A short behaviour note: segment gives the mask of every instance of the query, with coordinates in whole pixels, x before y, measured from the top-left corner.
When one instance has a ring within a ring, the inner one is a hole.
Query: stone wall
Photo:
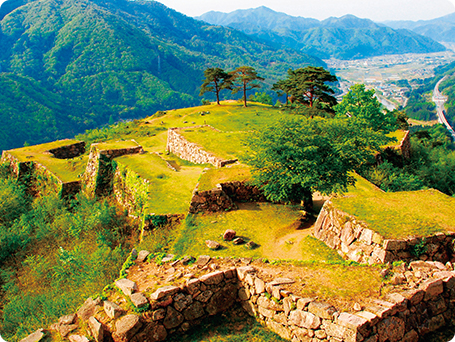
[[[55,158],[62,159],[69,159],[77,157],[85,153],[85,142],[79,142],[72,144],[52,149],[48,150],[47,152],[51,153]]]
[[[143,153],[143,149],[142,146],[137,146],[129,148],[114,149],[106,150],[99,150],[97,144],[92,144],[90,152],[89,158],[84,176],[85,192],[90,196],[105,196],[111,194],[113,190],[113,183],[116,167],[113,159],[120,156]]]
[[[25,184],[28,194],[35,195],[40,191],[48,192],[47,191],[58,193],[60,198],[70,198],[77,194],[81,188],[81,181],[69,182],[63,182],[43,165],[39,163],[31,161],[27,162],[21,162],[6,151],[3,151],[1,162],[6,162],[10,164],[10,169],[12,174]]]
[[[227,310],[236,302],[240,302],[245,311],[286,340],[310,342],[328,341],[339,342],[414,342],[429,333],[453,323],[455,291],[455,273],[439,263],[415,262],[408,265],[399,266],[414,277],[413,286],[399,288],[380,298],[369,298],[369,304],[347,312],[338,310],[333,306],[316,298],[306,298],[285,290],[286,284],[293,283],[292,279],[276,278],[268,282],[261,278],[257,268],[253,266],[234,267],[222,269],[188,280],[181,286],[163,286],[152,293],[140,292],[135,282],[125,278],[117,280],[115,284],[121,295],[114,296],[117,302],[88,299],[75,315],[62,317],[51,329],[68,333],[70,326],[80,334],[91,334],[95,341],[102,341],[104,337],[111,336],[115,342],[133,341],[138,342],[148,342],[164,341],[170,334],[183,333],[200,324],[201,320]],[[210,257],[200,257],[195,264],[196,269],[210,262]],[[143,313],[133,313],[127,305],[132,305]],[[148,256],[142,250],[138,257]],[[145,261],[142,257],[139,264]]]
[[[405,135],[405,136],[400,143],[399,149],[400,149],[402,155],[405,159],[409,159],[411,156],[411,146],[410,133],[408,130]]]
[[[425,237],[410,237],[402,240],[390,239],[386,239],[369,228],[367,224],[357,219],[353,216],[335,208],[331,201],[327,201],[321,211],[315,224],[313,232],[314,236],[327,244],[330,248],[335,249],[343,256],[351,260],[361,263],[386,263],[401,260],[408,261],[417,259],[439,261],[443,263],[454,260],[454,247],[455,233],[447,233],[449,234],[438,233],[433,236]]]
[[[200,212],[217,212],[230,210],[238,208],[234,202],[268,202],[264,195],[259,189],[258,187],[250,185],[246,182],[242,181],[235,181],[231,182],[228,182],[217,184],[217,188],[205,191],[198,191],[198,185],[193,193],[190,205],[189,213],[194,214]]]
[[[235,163],[238,159],[232,160],[225,160],[220,158],[209,152],[204,151],[202,147],[195,143],[188,142],[179,132],[180,128],[170,128],[168,131],[167,145],[166,150],[178,156],[182,159],[198,164],[211,164],[218,168],[230,164]],[[203,126],[195,126],[190,128],[212,127],[208,125]]]

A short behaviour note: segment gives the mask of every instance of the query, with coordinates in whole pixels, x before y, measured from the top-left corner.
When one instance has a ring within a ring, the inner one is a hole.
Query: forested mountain
[[[270,84],[285,74],[288,68],[306,65],[324,65],[321,60],[290,49],[277,49],[233,29],[213,26],[190,18],[154,1],[100,0],[7,0],[0,9],[0,118],[3,128],[0,134],[0,150],[21,146],[26,142],[32,144],[72,136],[78,132],[114,121],[150,115],[158,110],[189,106],[200,102],[199,87],[202,83],[204,70],[209,67],[220,67],[229,70],[244,65],[253,66]]]
[[[322,21],[300,17],[294,17],[283,13],[279,13],[265,7],[260,7],[255,9],[239,10],[230,13],[208,12],[197,18],[212,24],[227,26],[241,30],[246,33],[253,35],[277,46],[285,46],[323,58],[353,59],[388,54],[423,53],[442,51],[446,48],[429,38],[421,36],[409,30],[395,30],[386,26],[377,24],[370,20],[358,18],[352,15],[347,15],[340,18],[332,17]]]
[[[431,38],[439,42],[455,42],[455,13],[453,13],[448,15],[438,18],[430,20],[410,21],[392,21],[384,22],[384,24],[396,29],[408,29],[413,31],[424,36]]]

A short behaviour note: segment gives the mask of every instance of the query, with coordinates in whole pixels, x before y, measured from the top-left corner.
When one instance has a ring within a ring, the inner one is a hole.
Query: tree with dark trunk
[[[233,85],[231,76],[221,68],[209,68],[204,71],[205,80],[201,86],[200,95],[201,96],[207,92],[215,92],[216,95],[217,105],[220,105],[220,101],[219,96],[221,90],[226,89],[232,90],[232,85]]]
[[[230,73],[234,81],[240,83],[233,89],[233,93],[238,93],[241,89],[243,92],[244,107],[247,107],[247,99],[246,95],[247,91],[254,89],[262,87],[254,81],[261,81],[265,79],[257,75],[257,73],[253,67],[243,66],[236,69]]]
[[[285,94],[293,100],[290,102],[297,102],[312,108],[322,109],[322,110],[333,113],[332,107],[337,104],[336,98],[331,95],[335,93],[327,83],[336,82],[337,78],[328,71],[321,67],[308,66],[307,67],[294,70],[290,69],[288,71],[288,78],[275,83],[272,89],[276,91],[279,94]]]

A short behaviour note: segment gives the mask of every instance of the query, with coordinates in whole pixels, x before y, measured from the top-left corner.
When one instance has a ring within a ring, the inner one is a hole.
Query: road
[[[447,100],[448,100],[447,96],[442,95],[440,91],[439,90],[439,85],[448,77],[446,76],[440,80],[436,85],[434,89],[433,96],[433,101],[436,105],[438,118],[439,123],[440,123],[444,124],[451,134],[454,139],[455,139],[455,132],[451,126],[449,124],[446,119],[445,114],[445,110],[444,105]]]

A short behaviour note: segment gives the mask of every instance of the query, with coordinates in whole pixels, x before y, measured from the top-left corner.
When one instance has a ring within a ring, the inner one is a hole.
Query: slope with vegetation
[[[180,258],[187,254],[202,254],[275,259],[294,259],[305,271],[305,295],[328,299],[338,297],[348,305],[366,295],[364,282],[351,282],[353,276],[371,285],[368,291],[378,291],[384,281],[380,276],[380,267],[359,266],[342,260],[338,254],[310,235],[311,215],[304,213],[299,205],[240,203],[237,211],[188,215],[178,223],[158,227],[139,238],[139,227],[127,218],[123,209],[117,209],[113,195],[95,201],[80,194],[73,201],[64,202],[43,190],[34,198],[29,197],[20,183],[8,177],[5,164],[1,173],[2,198],[0,240],[2,300],[0,329],[7,339],[14,341],[37,329],[56,321],[59,316],[71,312],[89,296],[98,293],[115,279],[128,250],[135,245],[137,250],[146,249],[162,257],[169,252]],[[377,125],[378,115],[365,115],[364,108],[349,109],[354,115],[348,116],[342,111],[352,99],[348,97],[347,102],[332,110],[339,115],[335,118],[315,108],[309,111],[305,104],[290,104],[281,108],[251,102],[247,108],[237,101],[161,112],[148,118],[89,131],[76,137],[88,144],[100,143],[99,148],[114,149],[139,144],[146,153],[115,158],[113,165],[126,174],[132,172],[131,185],[148,183],[143,204],[144,219],[150,214],[186,214],[193,190],[199,182],[199,189],[211,189],[220,182],[254,180],[258,186],[270,185],[271,179],[258,178],[252,157],[264,155],[263,160],[279,155],[279,163],[288,170],[282,173],[282,202],[298,201],[305,189],[327,193],[346,189],[354,180],[348,171],[376,172],[377,165],[368,163],[374,151],[390,140],[385,134],[397,127],[397,113],[387,113],[387,126]],[[239,158],[240,163],[229,168],[204,170],[209,165],[195,165],[165,152],[168,127],[182,127],[186,138],[207,150],[223,156]],[[219,251],[208,251],[204,240],[219,240],[227,228],[234,228],[245,241],[255,241],[256,249],[225,242]],[[368,188],[372,185],[364,180],[358,183],[357,194],[350,188],[345,205],[355,200],[363,202],[365,211],[371,210]],[[425,147],[433,149],[438,146],[422,135],[422,143],[412,145],[414,154]],[[381,204],[385,207],[402,199],[398,193],[381,196]],[[376,99],[363,89],[352,89],[363,92],[366,110],[374,109]],[[35,146],[14,151],[19,156],[39,152]],[[274,131],[272,142],[261,141],[261,132]],[[434,229],[425,225],[412,233],[425,235]],[[412,194],[417,202],[428,199],[426,192]],[[281,125],[288,125],[295,135],[279,133]],[[384,158],[394,156],[397,162],[403,159],[390,152],[384,152]],[[334,146],[340,154],[340,158],[330,158]],[[341,180],[332,176],[341,170],[344,176]],[[308,174],[320,175],[319,179],[307,178]],[[442,162],[447,151],[439,150]],[[453,219],[442,217],[441,225]],[[210,124],[214,129],[199,127]],[[256,149],[258,138],[263,144]],[[324,159],[317,162],[316,154]],[[52,157],[43,162],[53,163]],[[271,199],[275,188],[267,196]],[[292,172],[297,167],[300,173]]]
[[[399,29],[395,30],[389,27],[377,24],[367,19],[361,19],[351,15],[347,15],[340,18],[331,18],[321,21],[314,19],[299,17],[294,17],[283,13],[279,13],[263,6],[255,9],[239,10],[229,13],[225,13],[210,11],[196,18],[212,24],[230,27],[240,30],[277,46],[285,46],[326,59],[332,58],[345,59],[363,58],[388,54],[421,53],[444,51],[445,47],[430,38],[422,36],[409,30]]]
[[[2,91],[0,95],[0,119],[12,129],[0,132],[0,149],[6,149],[69,137],[88,129],[125,119],[144,117],[164,108],[179,108],[199,103],[199,86],[206,68],[213,65],[228,69],[234,69],[243,65],[251,65],[272,82],[285,73],[288,68],[308,64],[323,65],[322,60],[288,49],[279,50],[232,29],[211,26],[178,13],[155,1],[125,1],[57,0],[35,1],[9,0],[1,6],[0,37],[0,84]]]

